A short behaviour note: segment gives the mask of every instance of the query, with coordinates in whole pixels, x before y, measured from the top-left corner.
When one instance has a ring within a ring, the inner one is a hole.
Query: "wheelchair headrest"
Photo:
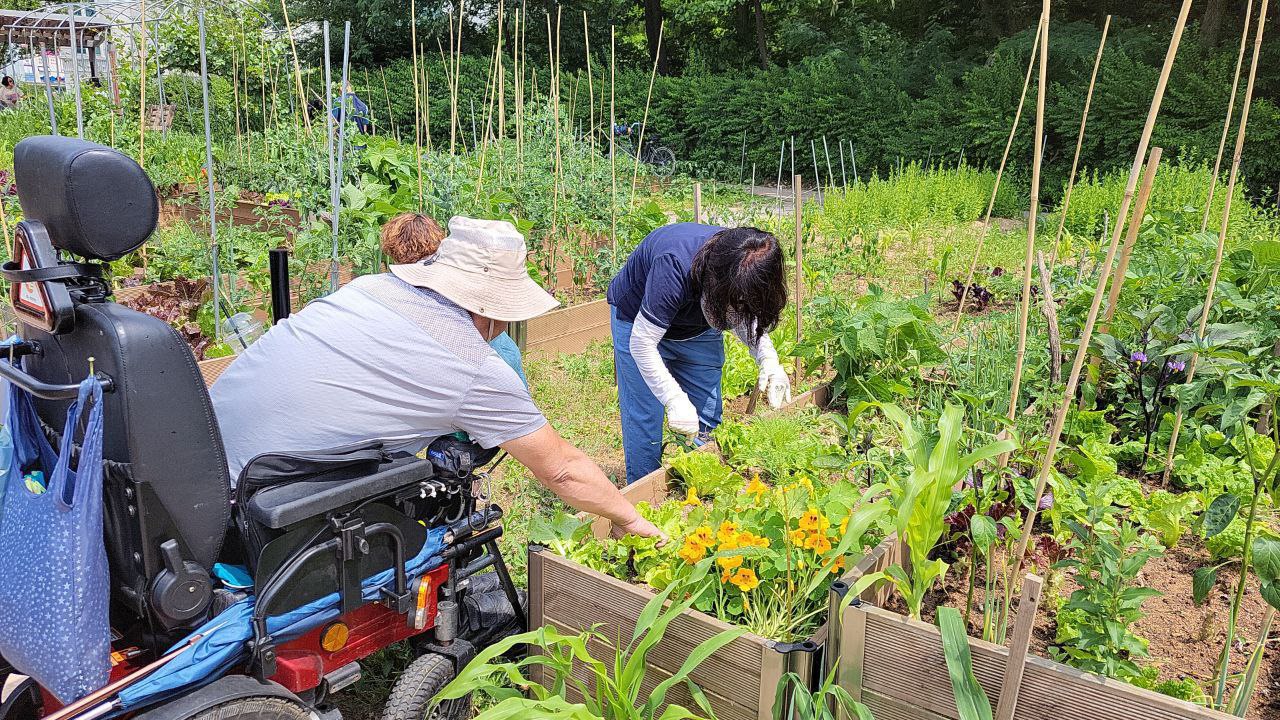
[[[156,228],[158,217],[158,198],[150,179],[134,160],[110,148],[74,138],[55,136],[35,136],[19,141],[14,150],[14,164],[21,208],[26,218],[43,222],[56,248],[93,260],[110,261],[126,255],[141,246]]]

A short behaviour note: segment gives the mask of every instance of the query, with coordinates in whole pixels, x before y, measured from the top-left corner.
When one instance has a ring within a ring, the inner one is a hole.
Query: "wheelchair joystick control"
[[[212,585],[206,570],[195,563],[183,560],[176,540],[171,539],[164,542],[160,547],[164,568],[154,581],[150,595],[152,605],[158,617],[169,627],[178,627],[204,614],[212,599]]]

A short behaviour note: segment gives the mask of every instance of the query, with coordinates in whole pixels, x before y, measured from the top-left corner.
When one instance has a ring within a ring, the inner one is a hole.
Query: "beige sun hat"
[[[449,235],[442,240],[435,254],[417,263],[390,266],[390,270],[395,276],[412,285],[433,290],[468,311],[499,321],[518,322],[542,315],[561,304],[529,276],[526,267],[527,248],[524,238],[511,222],[454,216],[449,222]]]

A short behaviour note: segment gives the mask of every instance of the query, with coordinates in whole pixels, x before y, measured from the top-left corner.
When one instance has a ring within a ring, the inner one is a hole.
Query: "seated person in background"
[[[571,507],[609,518],[619,534],[661,537],[659,529],[639,515],[594,461],[559,436],[535,405],[514,371],[486,344],[505,330],[508,322],[528,320],[559,304],[527,275],[525,241],[511,223],[454,217],[436,253],[419,263],[394,265],[389,273],[362,276],[277,324],[235,361],[211,388],[211,397],[221,428],[233,484],[252,457],[265,452],[321,450],[372,439],[382,439],[389,449],[420,450],[434,438],[462,430],[484,448],[501,447]]]
[[[422,213],[403,213],[394,217],[384,224],[380,232],[381,251],[390,264],[412,264],[417,263],[435,254],[445,233],[434,219]],[[522,368],[521,350],[507,332],[502,332],[489,343],[502,359],[508,363],[527,387],[528,383]]]
[[[0,82],[0,110],[14,108],[23,99],[23,93],[20,91],[12,77],[6,75]]]

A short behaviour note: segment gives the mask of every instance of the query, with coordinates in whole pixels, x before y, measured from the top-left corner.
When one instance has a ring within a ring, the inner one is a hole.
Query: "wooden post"
[[[1042,590],[1043,580],[1034,574],[1027,574],[1024,580],[1008,657],[994,720],[1012,720],[1016,707],[1030,641],[1036,618]]]
[[[1104,24],[1099,45],[1097,52],[1083,109],[1072,166],[1060,213],[1060,222],[1056,233],[1054,245],[1049,262],[1049,268],[1053,268],[1056,264],[1058,253],[1073,190],[1077,176],[1078,165],[1097,76],[1100,66],[1112,16],[1107,14]]]
[[[1112,234],[1107,254],[1099,273],[1099,279],[1081,335],[1061,404],[1056,413],[1039,473],[1034,498],[1043,496],[1054,463],[1057,449],[1065,424],[1066,416],[1073,402],[1096,322],[1105,288],[1105,280],[1110,272],[1120,240],[1120,224]],[[1183,0],[1140,138],[1118,216],[1124,218],[1128,213],[1142,165],[1159,112],[1172,68],[1185,28],[1192,0]],[[1034,504],[1028,513],[1014,558],[1013,576],[1019,575],[1027,550],[1038,511]]]
[[[1031,76],[1038,54],[1040,43],[1036,41],[1029,61],[1019,102],[993,186],[977,245],[963,287],[952,332],[956,332],[961,320],[968,294],[968,289],[972,282],[976,267],[985,242],[986,235],[989,231],[991,218],[1003,173],[1020,120]],[[1037,26],[1037,38],[1040,37],[1041,26],[1047,21],[1043,14]],[[856,163],[856,159],[853,159],[853,170],[856,184],[858,181]],[[853,146],[851,142],[851,160],[853,156]]]
[[[802,189],[802,175],[793,175],[793,195],[795,230],[795,293],[796,343],[799,344],[802,338],[803,280],[803,212]],[[801,378],[802,362],[798,356],[795,360],[793,385],[798,386]]]
[[[700,182],[695,182],[693,186],[693,221],[696,223],[702,223],[702,195]]]
[[[1206,297],[1202,307],[1196,338],[1203,340],[1213,302],[1218,278],[1222,262],[1234,192],[1239,172],[1260,52],[1264,32],[1269,0],[1262,0],[1256,37],[1236,139],[1232,165],[1224,199],[1224,207],[1218,237],[1215,260],[1206,292]],[[1167,486],[1171,471],[1184,413],[1180,406],[1176,415],[1166,456],[1162,484]],[[1193,352],[1187,366],[1186,384],[1190,385],[1194,380],[1198,359],[1198,352]]]
[[[1024,263],[1022,290],[1019,309],[1019,331],[1007,418],[1012,424],[1017,415],[1025,357],[1030,310],[1031,283],[1039,204],[1040,181],[1043,155],[1045,101],[1047,88],[1048,42],[1050,11],[1050,0],[1042,0],[1042,21],[1037,41],[1040,46],[1040,52],[1035,127],[1033,138],[1033,163],[1030,190],[1030,202]],[[1007,463],[1008,453],[1000,455],[1001,468]]]
[[[1206,230],[1211,210],[1231,121],[1245,54],[1251,21],[1252,0],[1248,0],[1246,10],[1239,51],[1230,95],[1212,175],[1209,189],[1202,217],[1201,233]]]

